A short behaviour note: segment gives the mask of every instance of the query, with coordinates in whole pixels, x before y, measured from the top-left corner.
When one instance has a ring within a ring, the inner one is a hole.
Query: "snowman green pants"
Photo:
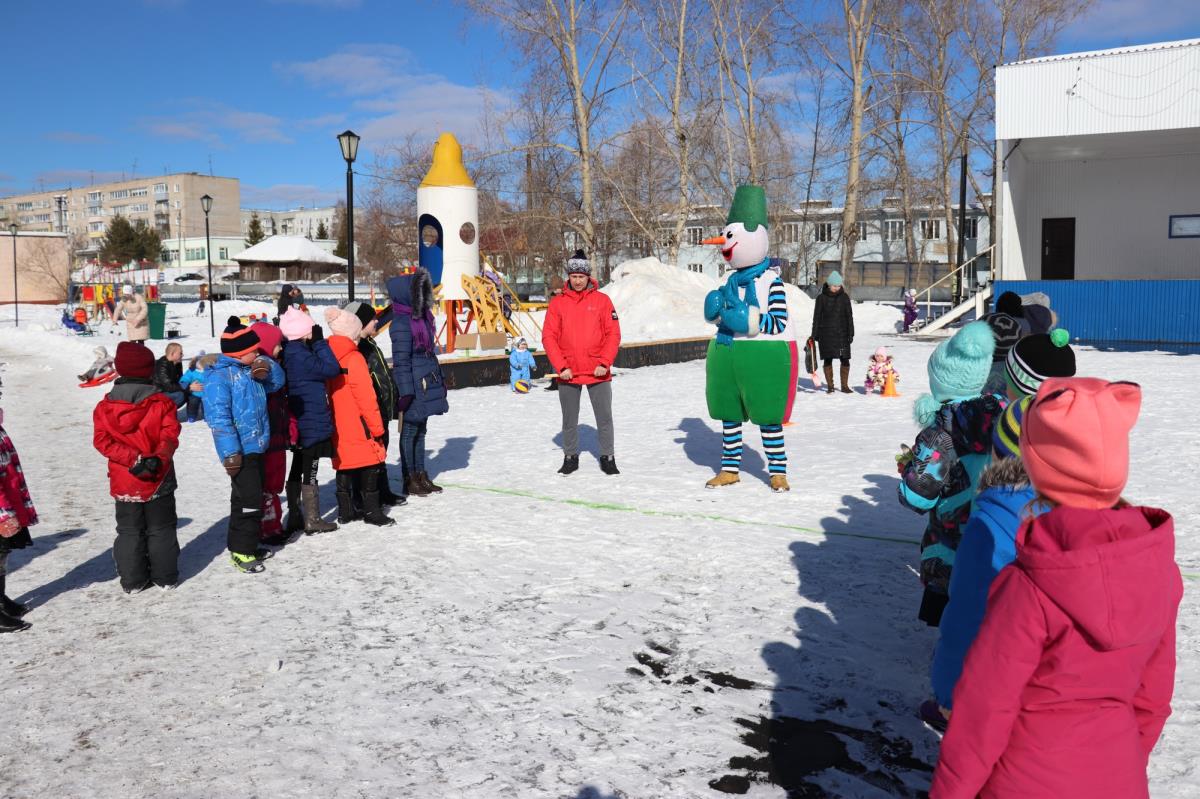
[[[783,441],[782,424],[787,409],[791,371],[791,355],[787,341],[758,341],[735,339],[729,347],[712,340],[708,348],[706,364],[706,397],[710,417],[723,423],[722,471],[739,471],[742,451],[741,424],[747,420],[760,426],[770,474],[785,474],[787,464]]]

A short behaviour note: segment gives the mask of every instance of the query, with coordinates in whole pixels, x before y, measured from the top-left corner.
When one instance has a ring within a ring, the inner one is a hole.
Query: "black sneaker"
[[[558,472],[559,474],[568,475],[578,470],[579,466],[579,459],[578,454],[574,456],[565,456],[563,463]]]
[[[607,475],[619,475],[620,473],[615,462],[615,456],[602,456],[600,459],[600,467],[603,473]]]

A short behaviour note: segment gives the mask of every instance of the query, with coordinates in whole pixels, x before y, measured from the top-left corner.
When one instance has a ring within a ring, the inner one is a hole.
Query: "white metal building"
[[[1005,65],[997,69],[996,137],[997,141],[999,277],[1008,280],[1069,279],[1092,280],[1153,279],[1200,279],[1200,39],[1047,57]]]

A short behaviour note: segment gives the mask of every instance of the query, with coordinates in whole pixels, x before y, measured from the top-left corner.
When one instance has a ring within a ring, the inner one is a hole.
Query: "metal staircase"
[[[917,293],[917,304],[919,308],[924,296],[925,316],[910,328],[911,333],[927,334],[944,329],[974,311],[976,319],[981,319],[993,292],[994,269],[991,258],[988,259],[988,277],[986,283],[966,279],[974,272],[976,262],[985,256],[990,256],[996,245],[992,245],[924,289]],[[940,303],[936,308],[932,298],[934,290],[948,283],[952,287],[957,279],[962,281],[962,301],[942,312]],[[935,314],[935,309],[941,312]]]

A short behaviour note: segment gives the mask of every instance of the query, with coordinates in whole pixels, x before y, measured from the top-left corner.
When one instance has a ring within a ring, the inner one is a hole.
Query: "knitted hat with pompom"
[[[927,369],[931,394],[921,395],[915,402],[914,417],[923,427],[932,423],[941,405],[947,402],[970,399],[979,396],[989,376],[996,342],[987,322],[977,321],[964,326],[952,338],[939,344],[929,359]]]

